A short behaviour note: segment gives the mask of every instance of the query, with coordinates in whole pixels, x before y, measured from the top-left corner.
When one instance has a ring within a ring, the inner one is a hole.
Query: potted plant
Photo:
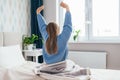
[[[74,41],[78,40],[79,35],[80,31],[81,30],[76,30],[74,36],[73,34],[73,39]]]
[[[33,49],[34,43],[37,39],[38,41],[38,36],[34,34],[30,35],[32,36],[28,36],[24,37],[23,42],[24,48],[27,49]]]

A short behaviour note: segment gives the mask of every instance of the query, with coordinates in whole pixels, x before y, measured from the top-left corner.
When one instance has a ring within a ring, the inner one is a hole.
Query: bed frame
[[[0,32],[0,46],[5,46],[14,45],[18,44],[21,45],[22,48],[22,34],[15,32]]]

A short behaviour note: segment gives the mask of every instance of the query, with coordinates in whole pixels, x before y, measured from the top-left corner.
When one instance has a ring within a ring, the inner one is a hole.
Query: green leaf
[[[81,30],[77,30],[76,29],[75,34],[73,37],[74,41],[76,40],[79,35],[80,31]]]
[[[28,37],[28,36],[23,39],[23,43],[26,45],[35,43],[33,42],[37,40],[38,40],[38,36],[34,34],[32,34],[31,37]]]

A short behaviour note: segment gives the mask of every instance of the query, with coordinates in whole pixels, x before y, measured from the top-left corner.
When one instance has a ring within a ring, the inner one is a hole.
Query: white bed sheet
[[[35,75],[34,71],[34,67],[39,64],[32,62],[26,62],[26,63],[18,67],[15,67],[11,69],[0,68],[0,80],[45,80],[45,79],[39,76]],[[98,69],[91,69],[91,75],[92,73],[91,78],[91,80],[120,80],[120,70],[112,70]],[[55,78],[54,80],[61,80],[56,78]],[[69,80],[67,79],[60,79],[63,80]]]
[[[39,65],[37,63],[31,62],[26,62],[26,63],[22,65],[17,67],[17,66],[11,69],[0,68],[0,80],[45,80],[43,78],[39,77],[36,75],[35,74],[33,70],[36,65]]]
[[[91,74],[92,80],[120,80],[120,70],[116,70],[104,69],[91,69],[91,72],[92,76]]]

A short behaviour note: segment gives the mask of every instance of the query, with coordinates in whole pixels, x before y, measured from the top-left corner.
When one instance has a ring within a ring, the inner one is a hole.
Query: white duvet
[[[10,69],[0,68],[0,80],[45,80],[43,79],[40,77],[39,77],[36,75],[35,74],[33,70],[36,65],[39,65],[37,63],[31,62],[26,62],[26,63],[20,66],[16,66],[16,67]]]
[[[47,80],[45,79],[40,76],[35,75],[34,70],[35,66],[39,64],[32,62],[26,62],[26,63],[22,65],[17,67],[17,66],[11,69],[0,68],[0,80]],[[89,77],[91,77],[91,80],[120,80],[120,70],[112,70],[98,69],[91,69],[91,74],[93,74]],[[69,80],[70,79],[65,79],[61,78],[61,80],[65,80]],[[60,79],[55,78],[54,80],[60,80]],[[52,75],[49,76],[52,77]]]

